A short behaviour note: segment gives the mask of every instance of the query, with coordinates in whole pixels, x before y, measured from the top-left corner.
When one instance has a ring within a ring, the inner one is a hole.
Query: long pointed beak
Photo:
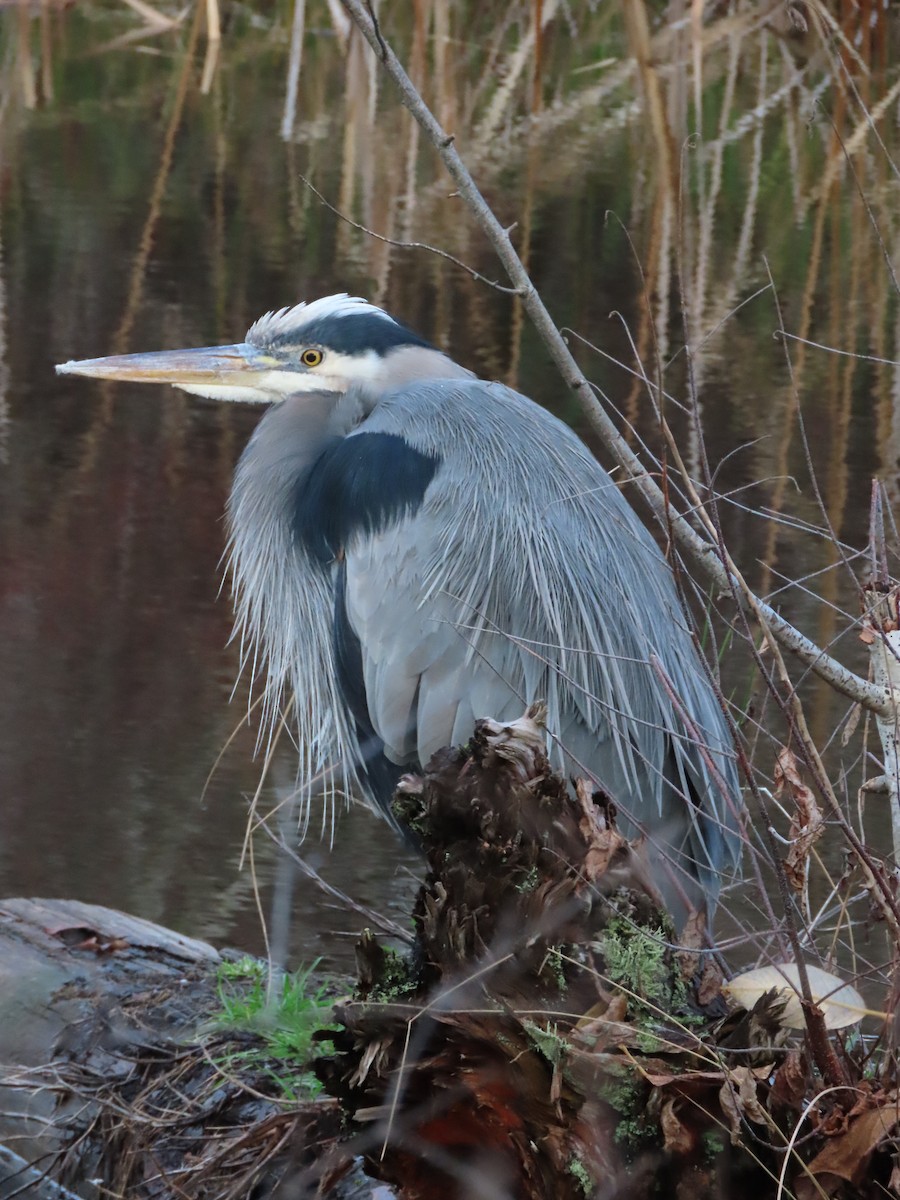
[[[80,375],[96,378],[181,386],[220,384],[231,386],[251,383],[251,376],[271,368],[273,364],[258,348],[246,343],[223,346],[133,354],[67,362],[56,366],[56,373]]]

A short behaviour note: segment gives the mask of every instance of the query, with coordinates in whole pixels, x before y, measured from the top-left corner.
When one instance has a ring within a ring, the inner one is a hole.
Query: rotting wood
[[[133,1200],[203,1198],[252,1195],[257,1200],[276,1194],[285,1180],[313,1179],[314,1194],[337,1200],[370,1197],[373,1186],[338,1144],[343,1118],[332,1100],[291,1107],[279,1096],[255,1034],[209,1030],[211,1016],[221,1009],[216,973],[223,957],[212,946],[119,912],[73,901],[12,899],[0,901],[0,1194],[51,1200],[119,1195]],[[257,1050],[246,1063],[234,1063],[235,1052]]]
[[[328,1091],[340,1099],[370,1172],[394,1184],[403,1200],[566,1200],[612,1194],[630,1200],[661,1195],[713,1200],[773,1195],[798,1113],[804,1112],[804,1139],[789,1155],[784,1177],[791,1188],[808,1175],[809,1163],[845,1161],[838,1148],[816,1160],[830,1136],[845,1138],[844,1155],[867,1184],[858,1197],[880,1196],[891,1172],[891,1156],[874,1135],[863,1140],[856,1114],[877,1110],[864,1129],[885,1130],[897,1097],[847,1060],[855,1087],[823,1089],[807,1063],[801,1038],[784,1027],[785,995],[776,989],[761,996],[751,1009],[725,1013],[718,958],[704,946],[700,923],[690,920],[679,945],[668,919],[661,912],[639,848],[616,832],[614,806],[581,783],[573,790],[550,771],[533,711],[507,726],[483,720],[468,745],[437,753],[421,776],[405,779],[394,808],[422,840],[429,870],[415,906],[415,949],[403,959],[368,934],[359,943],[359,995],[336,1009],[343,1031],[328,1035],[337,1052],[315,1066]]]
[[[415,902],[413,947],[402,954],[373,933],[363,933],[358,946],[359,976],[354,997],[336,1005],[331,1050],[313,1065],[332,1099],[298,1107],[280,1101],[264,1069],[222,1062],[247,1035],[198,1035],[200,1020],[215,1008],[216,950],[182,938],[165,947],[165,932],[106,910],[22,901],[0,903],[0,969],[33,989],[8,1029],[32,1033],[32,1067],[4,1075],[8,1097],[36,1091],[53,1145],[43,1149],[63,1167],[53,1178],[82,1196],[86,1178],[132,1200],[174,1196],[194,1200],[375,1194],[359,1163],[403,1200],[567,1200],[612,1192],[626,1200],[665,1194],[695,1200],[740,1200],[772,1194],[781,1172],[791,1193],[832,1195],[830,1178],[839,1178],[843,1198],[880,1198],[890,1183],[896,1090],[842,1046],[850,1087],[824,1088],[810,1069],[801,1037],[785,1027],[783,993],[765,992],[750,1010],[725,1011],[718,957],[705,946],[701,921],[690,920],[679,941],[659,905],[640,850],[616,832],[614,805],[581,782],[574,789],[549,770],[537,709],[509,725],[482,720],[467,745],[438,752],[421,775],[405,777],[394,807],[421,841],[429,870]],[[25,1013],[30,1007],[49,1013],[41,1053]]]

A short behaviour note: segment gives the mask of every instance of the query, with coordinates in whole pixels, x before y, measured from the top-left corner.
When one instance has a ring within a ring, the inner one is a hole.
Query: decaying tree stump
[[[360,997],[338,1009],[344,1030],[333,1040],[339,1053],[317,1065],[320,1078],[356,1120],[371,1170],[401,1187],[404,1198],[497,1196],[565,1199],[592,1195],[602,1182],[632,1174],[628,1195],[648,1195],[665,1180],[697,1197],[717,1193],[716,1145],[727,1143],[734,1121],[722,1108],[723,1073],[694,1030],[708,1022],[720,979],[714,957],[700,950],[679,954],[639,852],[616,831],[611,809],[580,784],[573,793],[548,767],[539,720],[533,711],[506,728],[483,720],[469,745],[436,754],[423,777],[404,781],[396,808],[421,839],[430,868],[415,910],[416,951],[403,962],[368,935],[359,943]],[[693,1077],[681,1085],[674,1078],[690,1062]],[[633,1175],[635,1163],[648,1174],[646,1188]]]

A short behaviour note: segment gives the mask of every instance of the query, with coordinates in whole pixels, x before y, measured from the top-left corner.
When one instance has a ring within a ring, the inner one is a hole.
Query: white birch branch
[[[866,591],[866,600],[869,607],[863,639],[870,643],[870,658],[874,682],[891,694],[900,696],[900,615],[897,610],[900,597],[897,587],[885,592],[871,588]],[[889,798],[895,862],[900,862],[900,723],[897,706],[893,706],[886,712],[876,714],[876,724],[883,751],[884,773],[881,783]]]

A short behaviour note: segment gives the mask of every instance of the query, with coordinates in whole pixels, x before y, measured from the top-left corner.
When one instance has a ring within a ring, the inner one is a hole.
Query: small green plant
[[[540,881],[540,875],[536,866],[532,866],[530,869],[522,873],[515,885],[517,891],[523,894],[527,894],[535,890]]]
[[[565,964],[563,948],[557,946],[553,946],[548,949],[545,965],[554,979],[560,991],[564,992],[567,984],[565,972]]]
[[[715,1163],[720,1155],[724,1153],[726,1143],[724,1134],[719,1129],[707,1129],[702,1136],[702,1148],[705,1161],[711,1165]]]
[[[600,1097],[616,1112],[614,1138],[628,1161],[633,1161],[656,1142],[657,1132],[653,1122],[648,1122],[646,1113],[647,1090],[641,1078],[628,1068],[627,1064],[610,1061],[607,1066]]]
[[[320,1030],[334,1028],[329,1022],[332,1005],[326,995],[327,983],[312,984],[312,976],[319,961],[292,974],[285,974],[271,985],[267,963],[246,956],[236,962],[220,964],[217,975],[218,993],[222,1011],[215,1020],[216,1028],[247,1031],[258,1034],[259,1046],[237,1052],[229,1057],[229,1061],[256,1061],[278,1084],[288,1099],[295,1100],[314,1096],[321,1086],[307,1068],[315,1053],[330,1049],[330,1043],[323,1042],[313,1050],[312,1035]]]
[[[398,1000],[414,992],[417,986],[416,976],[410,960],[407,956],[389,948],[385,948],[381,957],[381,963],[376,984],[371,988],[370,999],[389,1002]]]

